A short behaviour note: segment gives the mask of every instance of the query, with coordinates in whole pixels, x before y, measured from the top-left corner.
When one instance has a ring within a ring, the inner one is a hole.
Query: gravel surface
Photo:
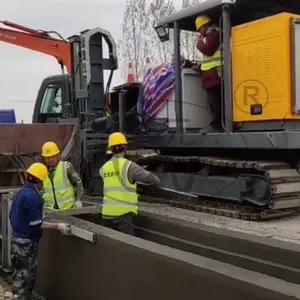
[[[10,284],[10,275],[0,270],[0,300],[17,300],[18,298],[12,294],[11,288],[9,282]],[[33,292],[32,299],[33,300],[46,300],[43,296],[39,295],[35,292]]]
[[[16,299],[18,298],[14,297],[11,291],[11,289],[9,285],[4,279],[0,277],[0,300],[9,300]]]
[[[171,207],[140,207],[140,210],[165,216],[172,218],[179,219],[195,223],[202,224],[209,226],[221,228],[250,234],[293,243],[300,244],[300,216],[296,216],[277,220],[263,221],[256,222],[252,221],[248,221],[213,215],[194,211]]]

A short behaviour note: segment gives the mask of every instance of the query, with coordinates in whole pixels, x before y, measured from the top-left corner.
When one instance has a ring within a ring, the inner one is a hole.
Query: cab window
[[[62,114],[62,91],[61,87],[54,85],[50,84],[46,89],[44,94],[43,96],[40,113],[45,114]]]

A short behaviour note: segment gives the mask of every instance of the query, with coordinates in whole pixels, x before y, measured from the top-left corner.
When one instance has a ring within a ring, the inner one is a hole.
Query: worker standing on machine
[[[197,16],[195,23],[196,29],[199,34],[197,42],[197,48],[203,55],[203,60],[200,68],[202,75],[202,87],[207,93],[208,97],[208,101],[213,118],[208,129],[203,130],[203,133],[207,132],[222,131],[222,115],[221,92],[222,94],[221,85],[221,59],[219,27],[212,22],[212,21],[207,15]]]
[[[21,189],[16,194],[13,200],[9,217],[12,228],[11,253],[11,261],[13,270],[12,279],[12,290],[19,300],[28,300],[32,299],[32,294],[35,282],[37,267],[37,258],[38,244],[42,234],[42,230],[46,228],[59,230],[64,234],[70,234],[70,226],[65,223],[52,223],[43,221],[43,201],[40,190],[47,175],[47,170],[46,166],[40,163],[34,163],[26,170],[26,177],[27,181]]]
[[[112,151],[113,155],[111,159],[104,164],[100,170],[100,175],[103,180],[103,197],[102,216],[105,226],[106,226],[126,234],[134,235],[132,217],[138,214],[138,205],[137,182],[158,186],[160,185],[160,179],[152,173],[146,170],[140,166],[124,157],[127,146],[127,141],[125,136],[119,132],[115,132],[109,136],[108,143],[108,149]]]
[[[73,208],[78,208],[82,207],[83,187],[81,179],[70,162],[62,161],[60,157],[60,151],[56,143],[52,142],[46,142],[42,148],[42,154],[45,163],[48,169],[48,175],[44,183],[42,192],[45,203],[45,207],[51,209],[56,209],[65,210]]]

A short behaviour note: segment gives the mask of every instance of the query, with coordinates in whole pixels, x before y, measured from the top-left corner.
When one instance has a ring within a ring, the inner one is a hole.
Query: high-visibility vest
[[[211,56],[204,55],[203,58],[203,60],[201,66],[201,71],[206,71],[210,70],[214,68],[217,68],[222,66],[221,59],[221,55],[220,46],[219,49],[215,51],[215,53]],[[212,30],[216,30],[219,31],[219,29],[217,26],[213,25],[209,27],[207,31],[207,34],[211,32]]]
[[[100,170],[100,175],[103,179],[103,198],[102,215],[105,216],[117,217],[129,213],[138,214],[138,201],[137,186],[135,182],[135,184],[131,184],[128,179],[128,172],[130,165],[132,162],[124,158],[113,157],[104,164]]]
[[[48,175],[44,182],[43,187],[44,208],[45,207],[50,209],[54,209],[55,205],[55,198],[58,205],[59,209],[64,210],[70,209],[74,206],[75,200],[75,196],[74,189],[68,178],[67,174],[67,170],[66,166],[67,162],[60,161],[55,170],[54,176],[52,181],[52,183]]]

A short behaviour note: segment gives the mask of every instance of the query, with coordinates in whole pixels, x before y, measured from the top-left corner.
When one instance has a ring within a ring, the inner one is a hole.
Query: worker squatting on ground
[[[46,228],[59,230],[64,234],[69,234],[70,230],[70,226],[65,223],[52,223],[43,221],[43,201],[40,190],[47,175],[47,170],[46,166],[40,163],[34,163],[26,170],[27,181],[21,189],[16,194],[13,200],[10,215],[10,221],[12,228],[11,253],[11,259],[13,271],[12,278],[12,290],[19,300],[27,300],[31,299],[34,286],[37,268],[37,254],[38,244],[42,234],[42,229]]]
[[[83,187],[81,179],[70,162],[62,161],[60,157],[60,151],[57,145],[53,142],[48,142],[43,145],[42,150],[42,154],[45,163],[48,169],[48,175],[45,181],[44,181],[42,193],[44,200],[46,208],[53,209],[59,209],[63,210],[70,209],[75,207],[78,208],[82,207]]]
[[[205,130],[207,132],[220,131],[222,130],[221,97],[221,58],[220,43],[219,28],[212,21],[208,16],[203,15],[196,18],[195,25],[196,25],[196,29],[199,34],[197,42],[197,47],[199,51],[203,54],[203,60],[201,65],[202,81],[202,87],[207,93],[208,97],[208,101],[211,111],[213,115],[213,119],[211,123],[209,128]]]
[[[111,150],[113,154],[112,158],[104,164],[100,170],[100,175],[103,180],[103,199],[102,216],[105,227],[106,226],[124,233],[134,235],[132,220],[132,216],[137,215],[138,211],[138,205],[137,182],[158,186],[160,183],[160,179],[135,163],[129,160],[124,158],[126,150],[127,141],[125,136],[119,132],[115,132],[109,136],[108,145],[109,150]]]

